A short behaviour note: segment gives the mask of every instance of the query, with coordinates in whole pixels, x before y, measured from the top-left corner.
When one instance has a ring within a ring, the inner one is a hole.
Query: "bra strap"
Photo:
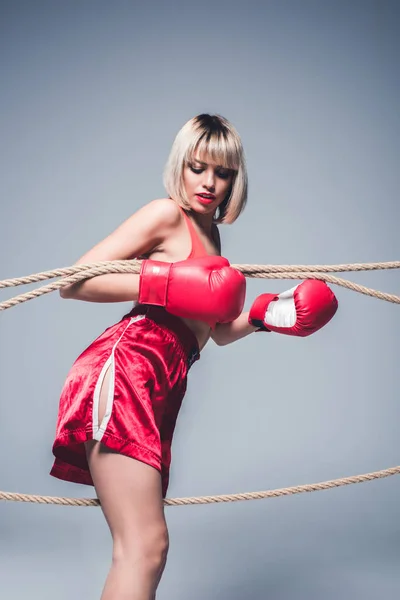
[[[208,254],[202,242],[199,237],[191,220],[186,213],[182,207],[180,207],[181,211],[182,212],[188,227],[191,238],[192,244],[192,249],[190,254],[188,258],[191,258],[203,256],[207,256]]]

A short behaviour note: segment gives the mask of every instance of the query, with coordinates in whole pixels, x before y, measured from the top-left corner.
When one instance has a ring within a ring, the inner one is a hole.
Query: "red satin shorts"
[[[171,444],[178,413],[187,387],[187,374],[190,367],[200,356],[196,337],[181,319],[169,314],[163,308],[138,305],[119,322],[108,328],[77,358],[68,375],[61,393],[53,452],[55,459],[50,474],[61,479],[82,484],[93,485],[85,453],[84,442],[91,440],[98,440],[108,447],[122,454],[149,464],[161,472],[163,497],[167,491],[171,458]],[[111,370],[105,414],[100,424],[98,417],[100,393],[104,378],[110,366]]]

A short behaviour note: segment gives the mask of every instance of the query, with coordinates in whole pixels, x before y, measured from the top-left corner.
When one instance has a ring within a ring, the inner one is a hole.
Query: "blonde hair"
[[[164,172],[164,185],[169,196],[185,209],[191,208],[186,193],[183,178],[183,170],[185,166],[193,161],[197,151],[202,156],[207,156],[219,165],[234,171],[230,192],[216,211],[215,223],[233,223],[243,211],[247,201],[248,179],[244,153],[240,137],[235,128],[224,117],[217,115],[201,114],[189,120],[178,133],[174,141]]]

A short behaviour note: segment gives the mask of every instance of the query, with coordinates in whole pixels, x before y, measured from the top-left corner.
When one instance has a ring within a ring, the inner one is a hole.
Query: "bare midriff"
[[[203,349],[207,342],[210,338],[211,332],[209,325],[203,322],[189,319],[182,318],[182,320],[193,333],[196,337],[198,342],[200,351]]]

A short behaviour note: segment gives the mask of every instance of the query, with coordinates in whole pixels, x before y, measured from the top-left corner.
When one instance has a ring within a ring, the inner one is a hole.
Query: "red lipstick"
[[[203,194],[205,195],[196,194],[196,199],[201,203],[207,205],[211,203],[215,200],[216,196],[212,194]]]

